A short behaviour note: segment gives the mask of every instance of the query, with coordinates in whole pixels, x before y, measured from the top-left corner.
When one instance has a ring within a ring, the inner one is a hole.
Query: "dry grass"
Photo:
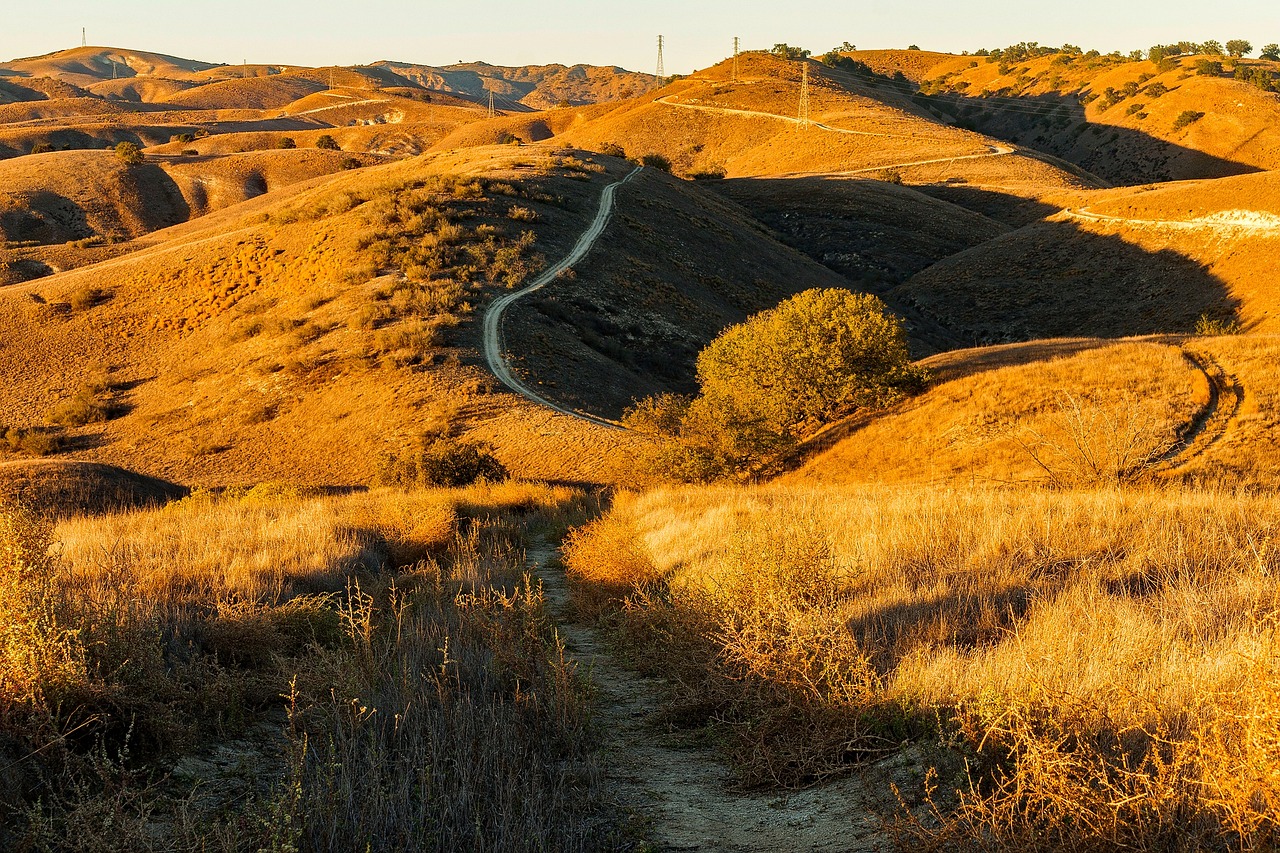
[[[593,503],[570,489],[509,483],[451,491],[383,491],[326,498],[275,485],[189,498],[159,509],[63,521],[55,530],[13,506],[0,511],[0,786],[7,796],[0,817],[0,845],[10,849],[130,851],[600,849],[616,824],[600,807],[583,686],[565,658],[543,609],[541,591],[524,578],[522,539],[529,527],[563,528]],[[240,769],[215,767],[200,756],[232,752]]]
[[[722,728],[744,784],[805,784],[892,749],[905,738],[939,739],[952,745],[958,760],[941,763],[932,816],[904,817],[898,828],[907,847],[1013,849],[1270,849],[1280,825],[1273,763],[1280,730],[1274,657],[1280,603],[1274,586],[1280,506],[1274,498],[1214,493],[788,489],[660,491],[619,501],[608,518],[585,531],[567,554],[577,584],[613,592],[621,624],[638,656],[673,675],[680,686],[677,714]],[[616,590],[633,587],[622,603]]]
[[[1114,483],[1138,478],[1160,457],[1175,447],[1211,398],[1208,381],[1175,345],[1143,342],[1108,344],[1098,342],[1057,356],[1053,344],[1031,345],[1010,353],[1008,364],[984,365],[980,359],[996,355],[995,351],[981,350],[924,361],[927,367],[937,360],[941,382],[925,394],[876,419],[839,426],[817,443],[831,445],[792,476],[797,480],[829,482],[949,482],[1050,483],[1067,486]]]

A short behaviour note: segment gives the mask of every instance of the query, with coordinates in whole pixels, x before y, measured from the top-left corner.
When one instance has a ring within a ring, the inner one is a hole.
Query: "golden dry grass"
[[[599,798],[583,688],[547,620],[540,589],[527,582],[521,545],[530,530],[556,531],[596,504],[572,489],[510,483],[464,489],[315,496],[282,485],[195,496],[160,509],[65,521],[53,530],[23,509],[0,505],[0,783],[7,799],[0,815],[0,847],[18,849],[127,851],[300,850],[600,849],[614,833],[614,817]],[[235,769],[207,762],[208,754],[235,753]]]
[[[1064,484],[1139,476],[1147,465],[1173,449],[1211,399],[1208,380],[1176,345],[1158,342],[1080,342],[1083,350],[1057,357],[1053,344],[1030,344],[1012,349],[1005,357],[1022,359],[1009,365],[965,371],[966,358],[978,363],[988,351],[980,350],[937,357],[940,381],[934,388],[889,412],[836,426],[813,443],[817,447],[828,447],[787,478],[794,482],[852,483],[857,482],[1031,483],[1048,481]]]
[[[970,758],[970,778],[942,760],[933,822],[902,824],[905,843],[948,849],[1174,848],[1267,849],[1280,822],[1272,763],[1280,731],[1274,651],[1277,638],[1276,545],[1280,506],[1273,497],[1203,492],[1021,492],[775,487],[754,489],[663,490],[620,500],[599,527],[588,527],[567,555],[576,583],[606,589],[634,586],[621,618],[639,657],[660,663],[683,686],[679,704],[728,728],[730,748],[747,783],[805,782],[891,748],[903,737],[941,737]]]

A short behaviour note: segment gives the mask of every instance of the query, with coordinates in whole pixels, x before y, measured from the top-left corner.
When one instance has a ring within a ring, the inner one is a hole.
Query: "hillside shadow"
[[[1017,229],[1043,219],[1058,212],[1061,208],[1032,198],[1028,198],[985,188],[956,184],[925,184],[910,187],[928,196],[980,214],[1001,223]]]
[[[1151,251],[1114,234],[1094,232],[1071,220],[1043,220],[942,261],[892,290],[890,296],[931,318],[973,347],[1054,338],[1118,338],[1144,335],[1193,333],[1200,317],[1238,322],[1241,305],[1224,281],[1212,274],[1206,265],[1169,247]]]
[[[1137,129],[1088,121],[1085,108],[1076,97],[1052,93],[1032,95],[1002,94],[989,98],[952,93],[936,95],[913,95],[912,102],[960,127],[1055,156],[1119,186],[1193,178],[1217,178],[1263,171],[1257,167],[1216,156],[1156,137]],[[1142,92],[1122,103],[1150,106],[1155,100]]]

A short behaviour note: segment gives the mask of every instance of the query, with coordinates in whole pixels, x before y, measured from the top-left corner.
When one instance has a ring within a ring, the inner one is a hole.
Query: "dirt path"
[[[563,414],[610,428],[621,428],[616,423],[557,405],[541,396],[517,379],[506,360],[504,343],[502,337],[502,318],[505,311],[518,300],[544,287],[587,256],[611,220],[616,192],[619,187],[631,181],[644,169],[639,165],[625,177],[605,187],[602,193],[599,208],[594,219],[567,256],[550,267],[524,288],[495,299],[486,312],[483,322],[483,349],[490,370],[510,389],[531,401]]]
[[[1085,208],[1073,209],[1069,208],[1063,211],[1066,217],[1080,221],[1188,231],[1209,230],[1252,236],[1260,234],[1267,235],[1280,234],[1280,217],[1268,213],[1249,210],[1232,210],[1190,220],[1157,220],[1119,217],[1094,213]]]
[[[1155,470],[1160,474],[1175,475],[1201,457],[1222,439],[1235,419],[1244,398],[1244,388],[1207,353],[1194,353],[1184,348],[1180,350],[1184,358],[1206,378],[1209,388],[1209,401],[1191,422],[1178,444],[1158,460]]]
[[[598,630],[569,621],[569,591],[554,548],[537,542],[528,552],[529,564],[543,583],[548,603],[571,658],[579,662],[595,686],[599,727],[605,738],[601,757],[605,776],[612,793],[648,822],[648,839],[657,851],[760,851],[764,853],[819,851],[861,853],[888,849],[868,804],[871,795],[862,779],[855,777],[801,792],[741,794],[730,790],[731,773],[705,745],[694,743],[692,734],[666,731],[655,722],[665,685],[627,670],[611,656]]]
[[[814,121],[805,121],[795,117],[757,111],[709,106],[691,103],[682,103],[672,100],[678,95],[668,95],[655,101],[666,106],[717,114],[768,118],[799,125],[807,125],[830,133],[885,138],[918,138],[918,136],[864,131],[840,128]],[[982,153],[882,165],[854,170],[829,172],[795,173],[783,174],[776,177],[799,177],[848,176],[867,174],[888,170],[1013,155],[1017,153],[1014,148],[1001,145],[991,145],[986,153]]]

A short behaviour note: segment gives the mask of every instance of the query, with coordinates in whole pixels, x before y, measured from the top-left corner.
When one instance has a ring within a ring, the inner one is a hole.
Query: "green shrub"
[[[1150,84],[1145,90],[1146,96],[1153,98],[1158,98],[1168,93],[1169,90],[1167,86],[1159,81]]]
[[[138,146],[132,142],[124,141],[116,145],[114,150],[117,157],[127,166],[135,166],[141,164],[144,160],[144,156]]]
[[[623,147],[615,143],[606,143],[599,148],[602,155],[620,158],[626,158],[626,153]]]
[[[340,147],[334,138],[328,134],[323,134],[316,140],[316,148],[324,150],[340,150]]]
[[[1172,127],[1173,131],[1179,131],[1204,118],[1205,113],[1194,111],[1183,111],[1175,120]]]
[[[297,149],[297,142],[291,137],[284,137],[279,140],[278,145],[277,144],[278,149],[286,150]]]
[[[382,484],[409,487],[458,487],[472,484],[480,480],[494,482],[503,481],[509,476],[507,470],[495,456],[491,445],[454,438],[437,438],[405,453],[387,455],[380,461],[377,480]]]
[[[352,170],[362,168],[363,164],[359,159],[351,157],[343,159],[340,163],[340,168],[343,170]]]
[[[1220,76],[1225,72],[1221,61],[1201,59],[1196,62],[1196,74],[1199,76]]]
[[[1243,328],[1239,322],[1233,318],[1214,317],[1207,313],[1201,315],[1198,319],[1195,326],[1195,333],[1200,336],[1209,337],[1214,337],[1243,334]]]
[[[672,167],[671,161],[666,157],[660,154],[654,153],[644,155],[641,159],[641,163],[646,167],[653,168],[670,174]]]
[[[904,327],[876,297],[838,289],[812,289],[721,333],[698,357],[699,396],[691,400],[671,395],[645,400],[627,412],[624,421],[629,427],[666,440],[656,462],[663,474],[686,481],[706,481],[728,477],[753,477],[771,473],[798,440],[824,425],[863,409],[884,406],[923,386],[925,374],[911,363]]]
[[[53,148],[48,143],[42,142],[37,142],[32,145],[30,152],[33,155],[51,152]]]

